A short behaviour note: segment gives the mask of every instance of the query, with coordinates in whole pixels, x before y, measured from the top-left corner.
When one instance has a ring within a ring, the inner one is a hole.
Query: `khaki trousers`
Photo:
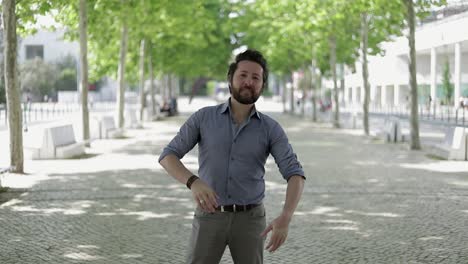
[[[264,239],[259,235],[266,227],[265,207],[261,205],[245,212],[223,212],[207,213],[198,208],[196,209],[192,227],[192,231],[187,262],[189,264],[219,264],[227,245],[230,249],[231,255],[235,264],[263,264]]]

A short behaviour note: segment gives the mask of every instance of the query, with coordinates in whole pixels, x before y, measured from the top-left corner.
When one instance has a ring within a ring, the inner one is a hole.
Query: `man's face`
[[[231,93],[233,98],[237,101],[242,104],[253,104],[257,101],[261,94],[263,85],[263,69],[260,64],[250,61],[240,61],[237,66],[237,68],[233,76],[231,86]]]

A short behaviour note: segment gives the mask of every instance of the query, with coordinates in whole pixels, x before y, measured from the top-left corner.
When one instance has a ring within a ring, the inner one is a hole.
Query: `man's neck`
[[[232,97],[231,96],[230,102],[230,106],[232,111],[232,115],[236,124],[240,125],[241,124],[247,119],[250,114],[252,109],[254,106],[254,104],[248,104],[250,105],[242,104],[237,101]]]

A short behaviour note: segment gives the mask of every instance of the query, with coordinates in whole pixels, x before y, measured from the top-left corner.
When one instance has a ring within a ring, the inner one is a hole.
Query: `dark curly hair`
[[[228,70],[227,76],[229,83],[231,83],[235,72],[237,69],[238,63],[242,61],[250,61],[260,64],[263,69],[263,85],[262,89],[267,86],[269,73],[266,59],[263,56],[259,51],[251,49],[247,49],[247,50],[237,55],[234,62],[231,63]]]

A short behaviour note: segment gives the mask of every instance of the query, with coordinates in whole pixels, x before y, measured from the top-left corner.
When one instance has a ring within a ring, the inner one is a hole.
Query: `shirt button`
[[[234,157],[231,157],[231,161],[235,160],[234,159]]]
[[[231,198],[231,195],[228,195],[228,198]]]

